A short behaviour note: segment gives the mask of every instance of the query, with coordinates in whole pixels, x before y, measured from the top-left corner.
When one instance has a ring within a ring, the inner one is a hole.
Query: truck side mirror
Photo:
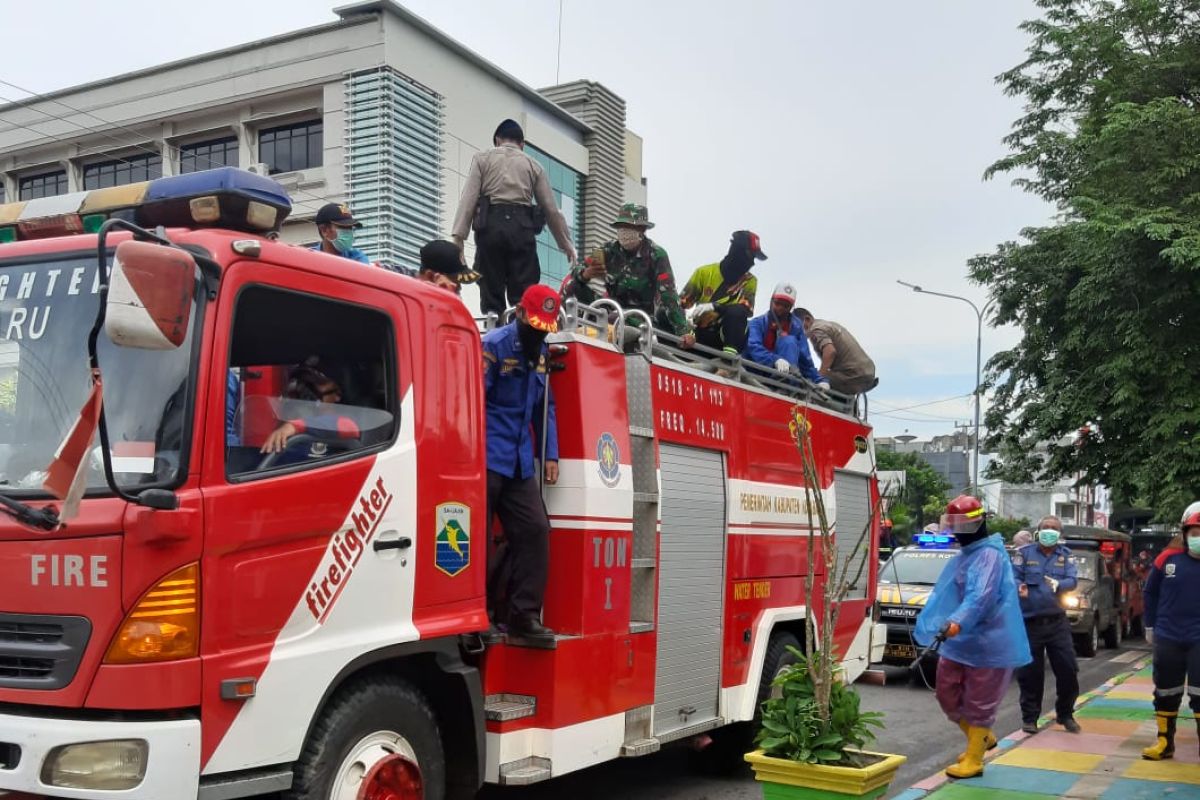
[[[185,340],[189,326],[195,288],[196,261],[191,254],[181,249],[148,242],[124,241],[117,247],[111,274],[105,312],[105,331],[111,341],[118,346],[151,350],[167,350],[179,348]]]

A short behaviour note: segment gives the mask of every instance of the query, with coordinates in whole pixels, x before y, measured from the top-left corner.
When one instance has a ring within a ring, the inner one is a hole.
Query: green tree
[[[1011,541],[1014,535],[1021,529],[1030,530],[1030,520],[1023,518],[1015,518],[995,516],[987,518],[987,526],[989,533],[1000,533],[1006,541]]]
[[[1005,140],[1012,153],[989,168],[988,175],[1011,173],[1016,184],[1056,205],[1055,224],[1022,230],[1020,238],[970,262],[971,278],[986,285],[997,302],[995,323],[1016,323],[1024,332],[1019,345],[990,359],[987,379],[994,392],[988,415],[991,445],[999,448],[999,467],[990,474],[1021,482],[1080,474],[1085,481],[1106,483],[1118,497],[1147,502],[1163,518],[1174,518],[1200,487],[1200,369],[1200,326],[1195,320],[1200,294],[1200,0],[1037,0],[1044,15],[1021,26],[1032,37],[1026,60],[998,78],[1008,94],[1025,98],[1026,110]],[[1034,445],[1049,443],[1041,456]],[[1089,435],[1075,435],[1087,423]]]
[[[910,536],[925,524],[938,519],[947,502],[946,494],[950,488],[949,483],[926,462],[914,453],[898,453],[882,450],[876,453],[876,469],[902,471],[906,473],[905,488],[900,498],[899,506],[893,506],[891,516],[895,533]]]

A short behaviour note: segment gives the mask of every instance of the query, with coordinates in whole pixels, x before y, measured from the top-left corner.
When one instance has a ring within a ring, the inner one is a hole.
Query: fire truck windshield
[[[87,339],[96,315],[100,283],[95,253],[24,261],[0,261],[0,489],[8,496],[41,496],[45,471],[80,411],[90,390],[87,350]],[[101,332],[98,347],[104,385],[104,402],[117,484],[131,490],[173,482],[182,469],[181,456],[191,399],[191,360],[194,329],[200,314],[194,309],[187,341],[177,350],[154,351],[117,347]],[[105,488],[100,448],[96,440],[88,464],[88,488]]]

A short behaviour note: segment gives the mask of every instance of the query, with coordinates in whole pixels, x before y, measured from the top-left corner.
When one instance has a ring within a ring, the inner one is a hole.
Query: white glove
[[[824,391],[830,391],[831,387],[828,381],[822,380],[816,384],[818,389]]]
[[[1059,584],[1059,582],[1055,579],[1047,576],[1045,579],[1047,583],[1049,583],[1053,593],[1057,593]]]
[[[774,366],[777,371],[784,373],[790,373],[791,368],[790,362],[783,358],[778,358],[775,363]]]
[[[1146,627],[1144,634],[1145,640],[1148,644],[1153,645],[1153,628]]]
[[[714,310],[715,308],[712,303],[702,303],[694,306],[692,313],[692,317],[695,318],[699,317],[706,313]]]

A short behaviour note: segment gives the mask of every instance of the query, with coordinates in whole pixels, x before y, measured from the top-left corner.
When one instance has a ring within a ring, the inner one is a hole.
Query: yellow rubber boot
[[[1164,712],[1160,711],[1155,713],[1158,735],[1155,744],[1142,750],[1143,758],[1149,760],[1163,760],[1172,758],[1174,753],[1174,738],[1176,730],[1177,712]]]
[[[985,740],[985,750],[989,751],[993,749],[997,746],[998,742],[992,731],[988,728]],[[965,735],[969,736],[969,725],[965,719],[960,719],[959,726]],[[960,764],[966,757],[967,753],[965,751],[957,756],[956,762]],[[1198,719],[1198,729],[1200,729],[1200,719]]]
[[[967,731],[968,743],[967,749],[962,760],[954,765],[948,767],[945,771],[949,777],[959,779],[976,777],[983,773],[983,761],[989,729],[983,727],[969,726]]]

